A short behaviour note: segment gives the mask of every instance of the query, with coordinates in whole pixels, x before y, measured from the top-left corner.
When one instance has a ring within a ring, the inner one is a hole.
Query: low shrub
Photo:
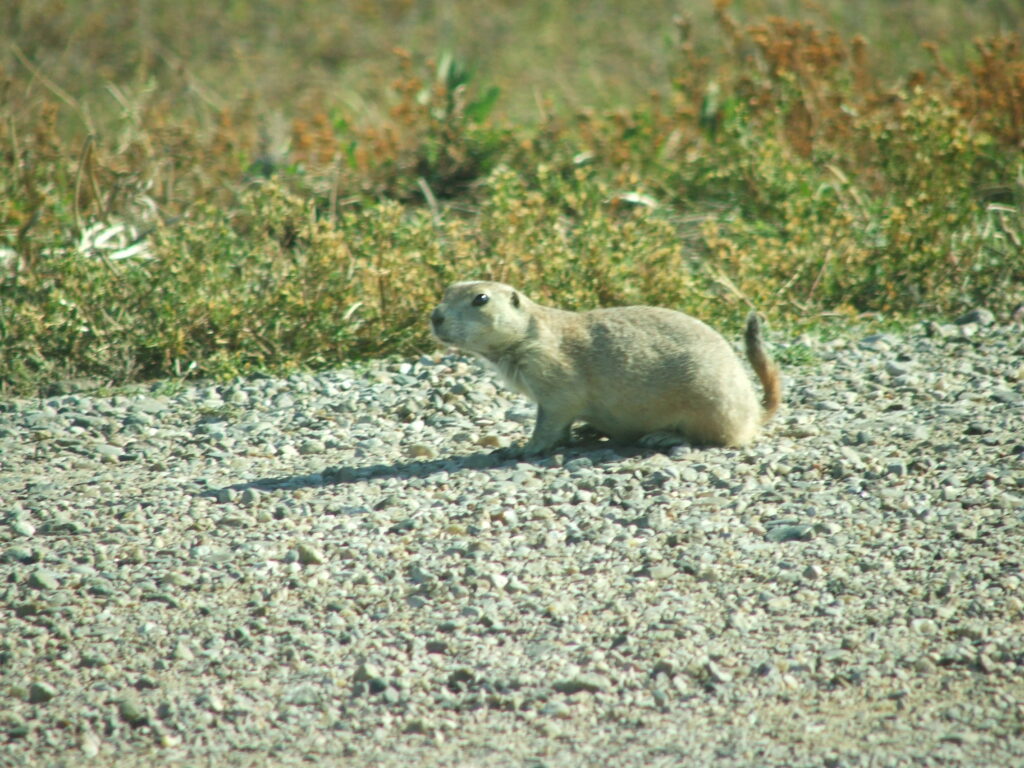
[[[727,3],[717,3],[713,30],[678,21],[665,83],[618,109],[540,110],[536,121],[498,122],[502,94],[448,54],[431,63],[400,51],[374,109],[356,109],[342,98],[308,107],[314,92],[295,94],[293,113],[266,111],[251,94],[219,99],[172,66],[145,80],[112,69],[102,116],[86,95],[62,89],[15,47],[17,72],[5,71],[0,142],[0,392],[31,392],[58,378],[87,375],[113,383],[157,377],[226,376],[252,370],[334,366],[347,359],[431,349],[424,318],[446,283],[483,276],[513,282],[539,300],[573,308],[642,302],[673,306],[733,328],[752,306],[783,322],[805,325],[826,314],[883,313],[892,319],[949,314],[978,303],[1003,313],[1024,302],[1023,55],[1018,37],[980,38],[962,67],[950,66],[940,45],[926,46],[932,64],[883,78],[869,42],[803,21],[771,18],[749,25],[735,20]]]

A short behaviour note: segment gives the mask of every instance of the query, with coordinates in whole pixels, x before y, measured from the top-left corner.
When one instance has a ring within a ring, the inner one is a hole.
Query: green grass
[[[754,2],[702,4],[681,20],[675,3],[595,3],[582,16],[565,4],[479,2],[470,4],[380,3],[240,3],[217,9],[201,4],[15,2],[0,12],[0,153],[0,394],[39,391],[56,379],[85,375],[109,383],[334,366],[345,360],[431,350],[424,319],[447,281],[473,276],[512,281],[539,300],[575,308],[639,302],[671,305],[733,329],[752,306],[766,313],[776,328],[812,328],[868,313],[894,323],[955,313],[979,303],[1005,315],[1024,299],[1024,58],[1013,9],[1005,2],[860,3]]]

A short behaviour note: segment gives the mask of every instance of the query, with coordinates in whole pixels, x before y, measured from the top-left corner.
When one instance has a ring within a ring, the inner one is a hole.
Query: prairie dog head
[[[431,314],[431,325],[434,336],[443,343],[455,346],[465,351],[489,357],[526,338],[530,324],[529,301],[512,287],[502,283],[483,281],[456,282],[447,288],[441,302]]]

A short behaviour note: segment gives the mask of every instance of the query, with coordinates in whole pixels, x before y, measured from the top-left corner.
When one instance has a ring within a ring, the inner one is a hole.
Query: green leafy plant
[[[573,308],[632,303],[671,305],[736,330],[751,307],[800,329],[868,313],[889,322],[956,313],[979,303],[1006,314],[1024,301],[1024,164],[1020,152],[1024,101],[1024,54],[1019,36],[988,34],[969,46],[926,44],[874,23],[868,10],[838,31],[821,22],[829,14],[793,19],[764,15],[782,3],[719,2],[671,25],[670,9],[611,6],[587,19],[589,40],[577,35],[575,16],[558,8],[509,7],[492,27],[458,18],[449,39],[439,40],[431,10],[404,16],[399,4],[329,7],[338,24],[323,24],[319,0],[294,8],[266,0],[280,38],[270,40],[257,15],[237,9],[226,17],[237,33],[232,44],[169,7],[153,6],[144,19],[106,2],[61,10],[17,0],[1,16],[0,76],[0,393],[41,391],[60,378],[84,376],[106,383],[328,366],[372,356],[432,350],[425,317],[447,282],[482,276],[514,282],[539,300]],[[1006,24],[999,10],[915,2],[919,28],[936,31],[949,14],[980,32]],[[594,70],[567,65],[555,48],[499,45],[512,32],[517,39],[570,39]],[[640,73],[608,45],[610,39],[651,63]],[[408,51],[381,44],[398,27],[410,30]],[[190,18],[207,19],[211,11],[190,2]],[[485,40],[471,56],[457,39]],[[846,6],[826,0],[836,19]],[[808,356],[791,346],[792,363]]]

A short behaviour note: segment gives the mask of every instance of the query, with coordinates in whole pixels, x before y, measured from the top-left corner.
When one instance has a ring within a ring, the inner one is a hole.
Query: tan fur
[[[497,282],[474,281],[451,284],[431,317],[434,334],[442,342],[477,355],[494,366],[508,386],[538,403],[538,416],[532,437],[520,452],[527,455],[545,452],[568,439],[572,424],[580,420],[617,441],[630,441],[655,432],[674,432],[697,444],[740,446],[751,442],[782,400],[779,370],[765,351],[756,313],[747,320],[746,353],[764,388],[765,399],[762,405],[738,357],[722,336],[698,319],[670,309],[642,306],[600,309],[576,313],[538,305],[510,286]]]

